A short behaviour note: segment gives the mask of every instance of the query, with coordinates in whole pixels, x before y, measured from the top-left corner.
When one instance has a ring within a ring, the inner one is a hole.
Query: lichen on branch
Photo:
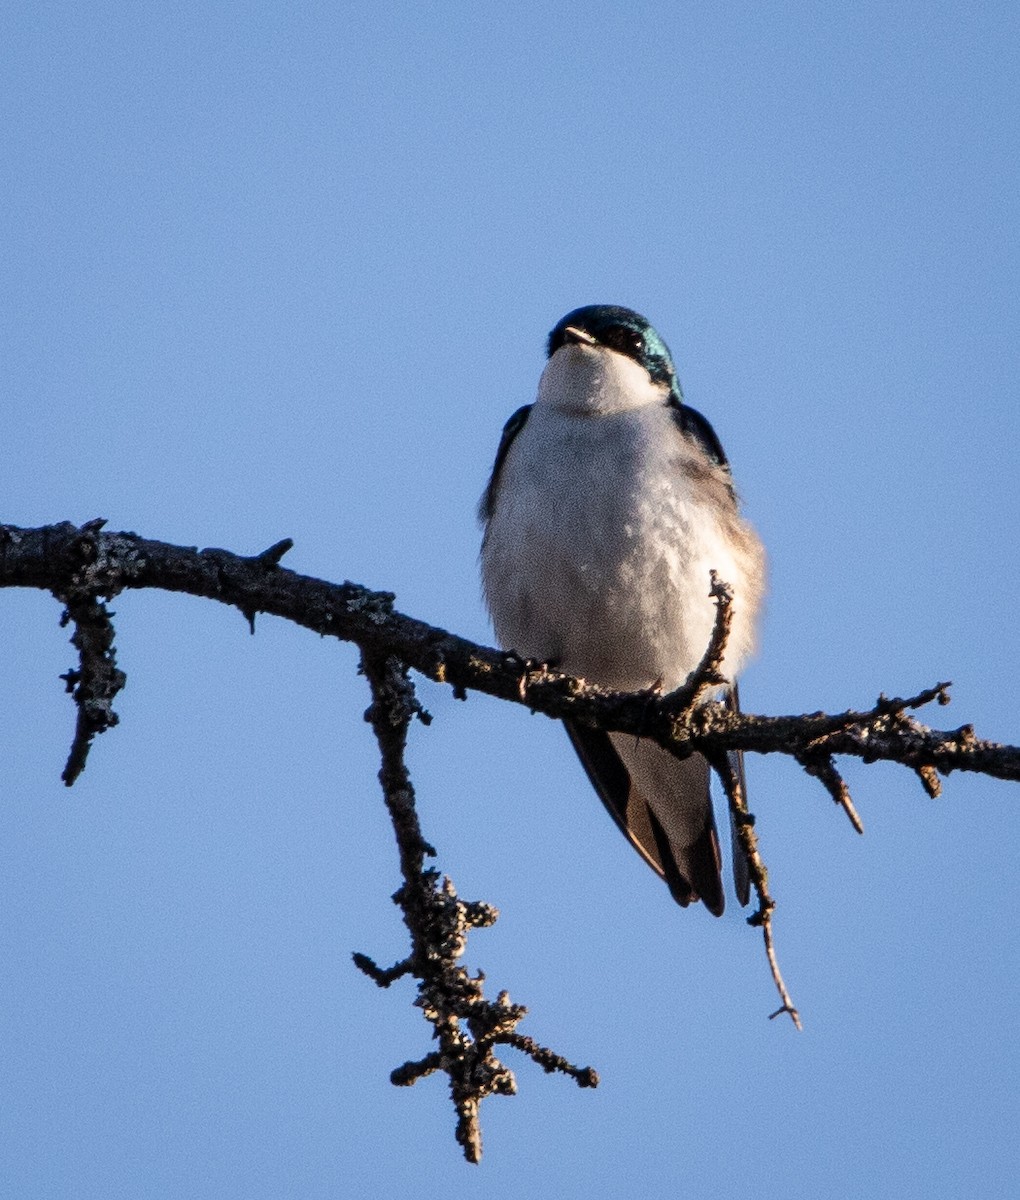
[[[697,670],[672,694],[612,692],[510,653],[479,645],[396,611],[392,594],[300,575],[279,565],[293,544],[286,538],[254,556],[168,544],[125,532],[106,532],[100,519],[78,526],[68,522],[36,528],[0,526],[0,586],[49,590],[63,605],[62,622],[73,625],[78,664],[62,676],[77,705],[77,722],[63,779],[69,784],[80,775],[95,735],[118,724],[111,705],[126,677],[117,663],[109,599],[135,589],[156,588],[213,600],[237,608],[253,629],[257,614],[275,615],[326,636],[357,644],[373,699],[367,714],[380,748],[380,780],[399,849],[402,884],[395,895],[411,937],[410,953],[389,968],[380,968],[365,954],[355,954],[356,966],[383,988],[408,975],[419,982],[416,1003],[432,1026],[438,1049],[393,1071],[393,1082],[404,1086],[439,1070],[447,1074],[457,1115],[457,1137],[471,1162],[481,1155],[478,1105],[487,1095],[514,1093],[515,1076],[493,1053],[501,1045],[516,1048],[548,1071],[563,1073],[585,1088],[598,1083],[593,1068],[579,1068],[516,1030],[526,1011],[501,991],[493,1002],[484,998],[482,974],[471,976],[461,964],[469,929],[491,925],[498,915],[489,904],[461,901],[451,881],[428,864],[436,854],[421,832],[404,755],[408,729],[414,718],[426,721],[407,671],[412,669],[452,689],[458,697],[473,689],[560,718],[652,740],[680,757],[699,751],[723,782],[759,905],[748,921],[763,930],[769,965],[783,1004],[778,1011],[800,1023],[776,959],[771,925],[775,906],[739,773],[732,765],[735,751],[787,755],[818,780],[860,833],[864,829],[836,761],[840,756],[899,763],[917,776],[929,797],[939,795],[942,777],[959,770],[1020,782],[1020,747],[981,740],[970,725],[942,732],[922,724],[912,713],[931,703],[949,704],[948,683],[939,683],[909,698],[879,697],[872,707],[835,714],[754,715],[706,699],[717,685],[728,629],[730,597],[724,580],[705,581],[718,605],[713,637]]]

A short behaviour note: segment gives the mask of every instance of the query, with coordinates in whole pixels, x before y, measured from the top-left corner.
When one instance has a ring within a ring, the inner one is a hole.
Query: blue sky
[[[672,3],[513,5],[68,4],[36,0],[3,18],[0,363],[4,416],[1,520],[25,525],[96,517],[165,540],[251,552],[291,535],[293,570],[395,590],[401,609],[484,641],[491,637],[478,593],[475,509],[506,416],[534,395],[547,329],[577,304],[614,301],[643,310],[671,343],[688,399],[715,423],[771,560],[771,589],[760,654],[741,687],[747,708],[774,713],[855,706],[952,678],[954,703],[931,719],[1020,741],[1016,696],[1018,308],[1018,25],[1015,5]],[[517,1060],[520,1096],[487,1103],[483,1167],[461,1163],[442,1082],[392,1089],[388,1070],[429,1048],[407,984],[380,993],[350,965],[352,949],[392,961],[405,945],[390,895],[398,881],[353,652],[264,618],[254,639],[236,612],[155,592],[117,599],[123,725],[100,741],[73,792],[58,781],[74,718],[57,677],[73,660],[52,598],[3,594],[0,787],[0,1177],[17,1197],[321,1197],[404,1194],[414,1180],[511,1197],[575,1196],[1006,1197],[1016,1184],[1018,789],[955,776],[935,803],[902,770],[847,765],[867,835],[858,839],[819,787],[782,759],[749,762],[751,798],[777,898],[778,949],[805,1031],[764,1019],[775,1004],[758,936],[732,907],[722,920],[677,908],[601,811],[560,729],[540,716],[422,685],[435,724],[415,731],[410,754],[426,831],[462,895],[496,903],[502,920],[472,938],[466,961],[533,1010],[522,1031],[601,1071],[601,1089],[584,1093]]]

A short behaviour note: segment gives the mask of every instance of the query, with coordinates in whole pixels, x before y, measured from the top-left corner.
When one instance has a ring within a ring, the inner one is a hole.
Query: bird
[[[517,409],[506,423],[478,511],[483,530],[480,560],[483,593],[498,641],[507,651],[616,691],[670,690],[682,684],[700,662],[710,642],[716,610],[710,591],[712,570],[732,589],[732,624],[719,672],[726,681],[707,699],[740,710],[736,677],[755,649],[756,627],[765,590],[765,552],[755,529],[742,517],[728,461],[709,421],[684,401],[672,355],[660,334],[639,312],[617,305],[594,304],[571,310],[552,328],[535,401]],[[700,900],[711,913],[721,916],[725,903],[718,834],[710,796],[710,766],[699,753],[680,760],[652,741],[565,720],[566,730],[593,786],[622,832],[683,908]],[[733,868],[738,900],[748,903],[748,869],[733,829]],[[740,756],[731,756],[732,766],[744,776]]]

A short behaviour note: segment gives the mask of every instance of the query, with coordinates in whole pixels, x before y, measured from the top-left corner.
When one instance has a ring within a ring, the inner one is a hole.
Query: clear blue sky
[[[1013,3],[416,4],[32,3],[3,18],[0,300],[3,467],[0,520],[24,524],[97,517],[156,538],[254,552],[292,535],[292,569],[394,590],[405,611],[487,641],[477,581],[475,508],[505,417],[534,394],[547,330],[571,306],[610,301],[643,310],[671,343],[688,399],[715,423],[772,562],[762,650],[742,689],[754,712],[842,709],[952,678],[955,704],[932,719],[1017,742],[1018,583],[1018,9]],[[487,700],[422,687],[436,723],[414,733],[411,755],[426,830],[462,894],[500,906],[500,924],[473,936],[466,961],[533,1010],[522,1030],[603,1074],[593,1094],[516,1059],[520,1096],[487,1103],[483,1167],[462,1164],[441,1079],[396,1091],[388,1070],[430,1049],[407,983],[380,993],[350,965],[351,949],[391,962],[405,945],[390,895],[398,881],[353,652],[265,618],[251,639],[239,614],[186,598],[143,593],[118,598],[122,726],[102,739],[72,793],[58,781],[74,718],[57,678],[74,660],[53,599],[3,593],[0,661],[0,1191],[20,1199],[141,1197],[246,1200],[404,1195],[417,1182],[508,1197],[1007,1197],[1020,1171],[1016,1132],[1020,787],[953,777],[936,803],[901,769],[847,766],[868,834],[858,839],[818,786],[780,758],[750,761],[751,797],[779,905],[775,936],[805,1032],[765,1018],[775,1004],[758,936],[737,913],[680,912],[608,821],[557,725]]]

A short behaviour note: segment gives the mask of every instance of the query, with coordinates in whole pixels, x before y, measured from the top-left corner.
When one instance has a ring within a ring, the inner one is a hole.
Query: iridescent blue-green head
[[[640,314],[626,307],[610,305],[588,305],[573,310],[561,319],[549,334],[548,351],[549,358],[566,343],[577,342],[601,345],[628,356],[646,369],[653,382],[665,384],[678,401],[682,401],[682,394],[672,357],[665,342],[651,324]]]

